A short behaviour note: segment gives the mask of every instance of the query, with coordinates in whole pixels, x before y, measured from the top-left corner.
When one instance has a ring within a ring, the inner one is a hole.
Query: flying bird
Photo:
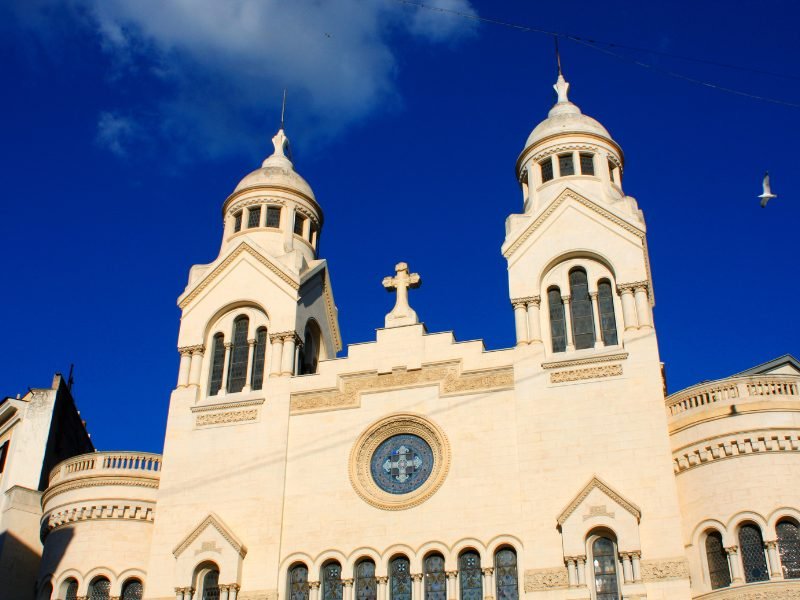
[[[763,193],[758,196],[761,200],[760,204],[762,208],[765,208],[769,200],[773,198],[777,197],[777,195],[772,193],[771,191],[769,174],[767,171],[764,176],[762,184],[763,188]]]

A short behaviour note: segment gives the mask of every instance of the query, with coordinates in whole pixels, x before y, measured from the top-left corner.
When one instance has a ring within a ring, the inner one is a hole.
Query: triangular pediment
[[[791,375],[800,375],[800,361],[790,354],[787,354],[762,364],[756,366],[736,374],[735,376],[765,375],[768,374]]]
[[[220,537],[243,559],[248,551],[239,539],[222,521],[219,517],[211,513],[200,522],[173,551],[173,555],[177,558],[193,545],[204,532],[212,527]]]
[[[641,511],[636,505],[628,501],[624,497],[595,475],[573,499],[562,512],[558,518],[558,523],[561,527],[579,507],[586,502],[592,492],[596,490],[609,499],[634,516],[637,522],[641,519]]]

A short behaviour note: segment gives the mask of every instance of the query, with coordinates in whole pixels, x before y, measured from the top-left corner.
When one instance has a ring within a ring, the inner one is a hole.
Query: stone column
[[[377,583],[377,600],[389,600],[389,596],[388,592],[387,585],[389,578],[386,576],[376,577]]]
[[[348,579],[343,579],[342,583],[344,587],[343,594],[343,600],[353,600],[353,587],[354,579],[350,578]]]
[[[191,347],[183,347],[178,349],[180,354],[180,360],[177,387],[186,387],[189,383],[189,376],[192,352],[191,351]]]
[[[777,540],[763,542],[767,553],[770,579],[783,579],[781,564],[779,557],[777,544],[778,544]]]
[[[203,357],[204,347],[201,345],[191,347],[191,358],[189,372],[189,385],[199,386],[202,361]]]
[[[252,387],[252,380],[253,366],[254,352],[256,343],[256,339],[248,339],[248,357],[246,373],[246,377],[245,384],[242,390],[243,392],[247,392],[251,391]]]
[[[631,552],[633,579],[635,583],[642,583],[641,566],[641,552],[639,551]]]
[[[577,566],[578,586],[581,587],[586,587],[586,557],[587,556],[584,555],[576,557]]]
[[[281,373],[281,369],[283,346],[283,333],[270,334],[271,348],[271,361],[269,373],[269,377],[278,377]]]
[[[309,587],[309,600],[319,600],[319,591],[321,583],[318,581],[313,581],[308,583]]]
[[[530,298],[527,305],[528,327],[529,334],[528,338],[530,343],[540,343],[542,340],[541,335],[540,312],[540,296],[535,296]]]
[[[458,598],[457,583],[457,579],[458,571],[447,571],[446,574],[447,580],[446,597],[451,600],[455,600]]]
[[[240,591],[240,585],[236,583],[229,585],[229,600],[237,600],[239,589]]]
[[[412,600],[423,600],[422,587],[422,582],[424,575],[420,573],[411,575],[412,583]]]
[[[218,585],[220,592],[220,600],[229,600],[229,597],[230,585],[226,584],[220,584]]]
[[[483,580],[484,600],[494,600],[495,591],[494,576],[494,567],[482,568]]]
[[[639,327],[652,327],[651,310],[648,297],[648,288],[646,283],[642,283],[634,288],[635,301],[638,317]]]
[[[638,328],[638,321],[636,317],[636,311],[634,302],[633,291],[629,286],[619,286],[618,289],[621,299],[624,323],[625,330],[634,329]]]
[[[566,351],[574,351],[574,346],[572,326],[572,320],[570,303],[571,299],[571,295],[563,295],[562,299],[564,306],[565,324],[566,346]]]
[[[186,587],[188,588],[184,588],[184,600],[192,600],[193,596],[194,596],[195,588],[191,587]]]
[[[577,561],[576,557],[569,556],[564,558],[564,560],[568,570],[568,584],[570,588],[577,587]]]
[[[525,304],[523,300],[519,299],[514,299],[512,302],[514,312],[516,336],[517,340],[516,345],[518,346],[526,344],[528,342],[527,329],[527,321]]]
[[[742,583],[743,581],[739,560],[738,547],[734,545],[724,548],[728,556],[729,566],[730,567],[732,583]]]
[[[290,376],[294,374],[295,352],[297,340],[296,332],[284,333],[283,351],[281,371],[281,376]]]
[[[602,325],[599,310],[598,291],[590,292],[590,296],[592,304],[595,327],[594,329],[595,337],[594,348],[600,348],[604,347],[604,343],[602,339]]]
[[[631,553],[627,552],[619,552],[619,558],[622,564],[623,570],[623,577],[624,583],[628,584],[633,582],[632,562],[631,557]]]
[[[184,588],[180,587],[175,587],[174,590],[175,590],[176,600],[183,600],[184,596]]]
[[[218,395],[223,396],[227,391],[228,379],[228,375],[230,363],[231,356],[232,342],[228,342],[224,344],[225,352],[224,357],[222,379],[221,383],[221,387]]]

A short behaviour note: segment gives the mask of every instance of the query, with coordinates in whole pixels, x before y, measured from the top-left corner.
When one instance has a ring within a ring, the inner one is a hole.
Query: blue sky
[[[52,373],[76,364],[75,396],[98,449],[161,450],[169,396],[177,375],[178,297],[192,264],[214,260],[221,240],[220,206],[237,182],[268,154],[279,117],[281,89],[288,88],[287,126],[297,170],[311,183],[327,217],[319,250],[329,263],[345,344],[371,340],[393,303],[380,281],[402,259],[423,276],[423,287],[411,292],[412,304],[430,331],[453,330],[459,340],[483,338],[489,350],[513,345],[514,329],[501,246],[506,215],[521,210],[522,198],[514,177],[514,163],[530,130],[544,118],[554,99],[553,42],[548,37],[415,9],[393,0],[262,1],[13,0],[0,6],[3,94],[0,226],[4,243],[0,396],[49,385]],[[800,355],[800,330],[796,308],[800,290],[796,261],[800,203],[796,139],[800,131],[800,108],[756,100],[697,85],[569,41],[560,45],[572,100],[607,127],[626,153],[625,192],[637,198],[647,220],[656,299],[655,318],[670,390],[730,374],[785,353]],[[434,0],[431,4],[545,29],[775,73],[780,77],[620,49],[615,51],[665,70],[754,94],[800,104],[798,7],[790,1],[633,3],[623,1],[551,3]],[[756,198],[766,168],[780,197],[762,211]]]

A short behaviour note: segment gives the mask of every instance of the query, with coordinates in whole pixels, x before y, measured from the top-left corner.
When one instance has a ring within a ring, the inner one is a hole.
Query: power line
[[[721,91],[749,98],[800,109],[800,104],[753,94],[739,90],[722,86],[665,69],[609,50],[609,48],[616,48],[653,54],[688,61],[786,79],[800,80],[798,76],[773,72],[682,55],[673,54],[667,52],[592,39],[567,33],[544,29],[480,16],[453,9],[431,6],[412,0],[392,0],[398,3],[434,12],[452,15],[457,17],[504,27],[528,33],[537,33],[570,40],[596,50],[645,68],[676,78]]]

